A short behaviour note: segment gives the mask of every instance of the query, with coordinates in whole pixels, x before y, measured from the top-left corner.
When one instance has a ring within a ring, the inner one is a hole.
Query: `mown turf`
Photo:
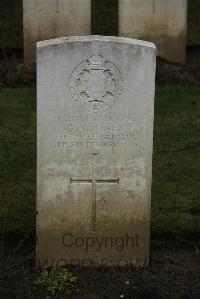
[[[160,87],[157,91],[156,97],[155,114],[154,147],[153,172],[152,199],[152,233],[191,231],[196,232],[200,231],[200,201],[199,203],[200,191],[199,179],[200,171],[199,165],[200,143],[200,122],[199,118],[200,104],[200,89],[188,87]]]
[[[200,231],[200,206],[199,197],[200,193],[199,178],[200,173],[198,164],[200,151],[200,136],[199,132],[200,124],[198,112],[200,109],[200,88],[190,87],[158,87],[156,95],[153,172],[152,201],[152,234],[187,232],[195,232]],[[26,232],[34,232],[35,226],[35,207],[36,155],[36,131],[35,90],[26,88],[10,89],[2,88],[0,91],[0,136],[1,140],[0,157],[1,179],[0,219],[1,219],[0,231],[2,232],[4,223],[5,233],[19,232],[22,234]]]
[[[3,222],[5,227],[6,232],[21,232],[22,234],[26,231],[34,232],[35,212],[35,190],[36,168],[36,164],[35,160],[36,156],[36,136],[35,91],[32,89],[18,88],[20,89],[1,89],[0,92],[0,148],[0,177],[1,175],[0,184],[1,186],[0,201],[1,210],[0,208],[0,229],[3,230]]]

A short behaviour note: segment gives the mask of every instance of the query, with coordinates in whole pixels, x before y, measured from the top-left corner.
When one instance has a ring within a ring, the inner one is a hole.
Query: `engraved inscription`
[[[73,71],[70,77],[69,84],[71,94],[75,101],[79,103],[82,108],[90,112],[102,112],[107,110],[114,104],[116,100],[120,98],[122,91],[123,84],[122,81],[122,76],[120,72],[116,66],[111,62],[105,59],[102,55],[94,54],[88,60],[84,61],[77,66]]]
[[[90,148],[95,147],[122,147],[126,148],[128,146],[133,146],[133,147],[137,146],[137,139],[134,133],[131,134],[121,135],[120,134],[116,135],[103,135],[97,136],[99,135],[78,135],[74,136],[70,135],[60,135],[56,137],[56,139],[55,143],[57,147],[76,147],[74,148],[80,147],[84,148],[86,147]]]
[[[57,115],[57,119],[59,122],[59,126],[55,135],[51,137],[51,143],[53,147],[64,148],[97,148],[95,147],[104,148],[125,148],[128,146],[133,147],[137,147],[142,135],[141,135],[144,129],[142,123],[139,124],[126,116],[117,116],[113,117],[107,116],[101,116],[95,115],[94,117],[80,116],[72,117],[68,115],[64,114]]]

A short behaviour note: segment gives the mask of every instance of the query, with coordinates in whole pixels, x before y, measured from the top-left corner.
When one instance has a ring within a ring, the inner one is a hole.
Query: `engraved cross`
[[[102,183],[109,184],[119,184],[119,178],[107,179],[109,178],[103,179],[96,179],[95,172],[95,167],[96,155],[97,157],[98,153],[92,153],[92,177],[87,179],[71,178],[70,179],[70,183],[87,183],[92,184],[92,205],[91,222],[91,226],[90,224],[91,231],[96,231],[96,199],[97,193],[96,188],[97,184],[104,184]]]

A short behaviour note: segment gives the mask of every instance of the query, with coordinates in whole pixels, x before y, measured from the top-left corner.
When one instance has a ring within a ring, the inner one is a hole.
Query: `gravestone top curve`
[[[91,36],[80,36],[64,37],[46,40],[38,42],[37,41],[37,46],[38,48],[48,46],[70,42],[78,42],[83,41],[87,42],[92,41],[90,42],[97,41],[104,41],[113,42],[124,43],[141,46],[148,47],[155,49],[156,49],[156,47],[154,43],[141,40],[137,39],[123,37],[107,36],[93,35],[89,35]]]

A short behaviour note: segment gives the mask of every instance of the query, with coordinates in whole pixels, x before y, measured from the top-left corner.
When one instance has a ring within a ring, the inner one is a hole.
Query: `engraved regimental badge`
[[[70,77],[70,88],[71,94],[75,101],[79,103],[83,109],[85,109],[90,112],[102,112],[108,110],[115,102],[120,96],[122,92],[122,76],[120,72],[116,66],[112,63],[100,55],[94,54],[88,60],[84,61],[77,66],[73,71]]]

